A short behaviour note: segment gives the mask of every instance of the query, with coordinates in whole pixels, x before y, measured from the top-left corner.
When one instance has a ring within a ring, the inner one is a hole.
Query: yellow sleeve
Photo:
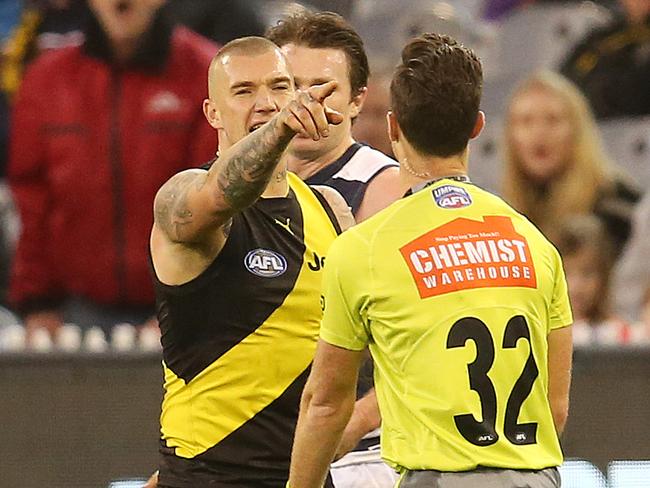
[[[330,344],[347,349],[356,351],[363,350],[369,341],[368,331],[365,322],[365,308],[368,298],[362,291],[368,289],[367,256],[367,248],[362,240],[353,235],[351,231],[347,231],[336,239],[330,248],[325,262],[322,295],[323,317],[320,330],[320,338]]]
[[[561,328],[573,324],[573,318],[568,293],[567,285],[561,257],[555,248],[553,249],[555,265],[553,295],[551,301],[550,313],[549,316],[550,320],[549,327],[550,330]]]

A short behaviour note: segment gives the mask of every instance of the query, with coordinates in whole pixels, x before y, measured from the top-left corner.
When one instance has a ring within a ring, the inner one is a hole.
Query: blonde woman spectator
[[[603,221],[608,235],[612,237],[616,251],[620,249],[630,233],[630,220],[633,207],[639,198],[639,191],[624,178],[621,172],[611,167],[603,151],[593,116],[586,100],[573,83],[555,72],[540,72],[525,80],[512,96],[508,109],[505,127],[505,173],[503,191],[505,199],[518,210],[526,215],[552,240],[556,239],[557,223],[569,215],[595,214]]]
[[[611,313],[610,300],[608,294],[608,288],[612,266],[611,240],[609,239],[601,222],[595,216],[575,216],[567,219],[559,226],[558,237],[556,243],[563,260],[574,319],[573,333],[574,345],[579,346],[594,344],[606,345],[625,344],[630,340],[630,329],[624,321]]]

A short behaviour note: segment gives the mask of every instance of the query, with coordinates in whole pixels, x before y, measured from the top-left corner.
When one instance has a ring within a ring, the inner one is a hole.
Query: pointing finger
[[[343,122],[344,118],[342,114],[338,112],[327,107],[325,107],[325,115],[329,124],[336,125],[337,125]]]
[[[313,86],[308,89],[308,93],[317,101],[321,103],[329,96],[335,91],[338,85],[335,81],[330,81],[320,85]]]

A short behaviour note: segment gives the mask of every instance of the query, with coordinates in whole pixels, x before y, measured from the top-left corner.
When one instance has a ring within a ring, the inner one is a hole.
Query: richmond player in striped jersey
[[[319,295],[324,258],[339,226],[327,201],[287,170],[282,154],[297,133],[316,139],[327,137],[331,126],[341,122],[341,115],[325,106],[337,84],[328,83],[295,93],[292,76],[282,53],[272,42],[262,38],[243,38],[225,45],[213,60],[209,72],[209,99],[203,103],[207,121],[218,131],[220,154],[208,169],[191,169],[175,175],[159,190],[154,204],[155,222],[151,236],[151,253],[164,360],[165,392],[162,406],[159,487],[180,488],[227,487],[282,488],[286,482],[293,434],[297,417],[299,398],[313,357],[322,312]]]

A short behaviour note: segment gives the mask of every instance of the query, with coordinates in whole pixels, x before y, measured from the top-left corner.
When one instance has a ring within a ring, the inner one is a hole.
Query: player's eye
[[[247,95],[251,93],[251,90],[249,89],[239,89],[234,92],[235,96],[238,96]]]
[[[273,88],[273,90],[278,91],[285,91],[289,90],[289,85],[287,84],[281,84],[279,85],[275,85]]]

